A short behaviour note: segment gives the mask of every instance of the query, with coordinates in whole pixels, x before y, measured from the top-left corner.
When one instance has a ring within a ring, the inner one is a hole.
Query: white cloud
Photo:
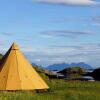
[[[76,39],[80,37],[81,36],[85,36],[89,35],[89,36],[93,34],[93,32],[88,30],[80,30],[82,31],[78,30],[80,31],[74,30],[53,30],[49,31],[46,31],[40,32],[40,36],[44,38],[60,38],[58,37],[62,38],[61,37],[63,38]]]
[[[38,49],[34,52],[29,52],[26,54],[25,54],[27,58],[28,58],[30,62],[33,62],[37,64],[45,66],[56,63],[60,63],[67,62],[65,63],[78,62],[85,62],[90,64],[94,66],[94,67],[98,67],[100,64],[100,43],[95,44],[97,43],[91,44],[92,43],[88,44],[81,44],[77,46],[52,46],[48,48],[48,47],[41,50]]]
[[[94,5],[98,3],[94,0],[32,0],[36,2],[50,3],[62,4],[71,5]]]

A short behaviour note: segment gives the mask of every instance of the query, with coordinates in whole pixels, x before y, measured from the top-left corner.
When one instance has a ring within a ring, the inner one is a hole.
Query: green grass
[[[2,93],[1,91],[0,96],[0,100],[100,100],[100,82],[82,82],[76,81],[78,82],[72,81],[68,81],[68,82],[61,80],[51,80],[53,81],[49,82],[48,83],[51,89],[50,88],[50,92],[44,93],[24,92],[4,92]]]

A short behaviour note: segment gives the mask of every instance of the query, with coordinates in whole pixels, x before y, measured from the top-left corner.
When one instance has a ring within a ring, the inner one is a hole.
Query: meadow
[[[19,92],[1,92],[0,95],[0,100],[100,100],[100,82],[87,82],[73,81],[57,80],[52,80],[47,82],[50,87],[50,91],[48,92],[40,93],[36,93],[27,91]]]

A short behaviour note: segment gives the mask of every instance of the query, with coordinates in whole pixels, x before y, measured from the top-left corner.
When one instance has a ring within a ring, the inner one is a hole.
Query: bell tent
[[[34,68],[32,68],[31,64],[28,62],[24,56],[20,51],[18,47],[14,42],[8,51],[2,59],[0,65],[0,90],[34,90],[47,89],[49,88],[47,84],[44,81],[39,75]]]

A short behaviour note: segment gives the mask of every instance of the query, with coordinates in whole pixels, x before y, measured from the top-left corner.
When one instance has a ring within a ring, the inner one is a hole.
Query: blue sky
[[[36,63],[40,65],[46,66],[50,64],[56,63],[60,63],[64,62],[68,63],[75,62],[84,62],[88,63],[94,67],[99,67],[100,63],[100,4],[99,0],[98,1],[92,0],[39,0],[3,0],[1,1],[0,2],[0,50],[1,53],[5,53],[13,42],[16,42],[24,53],[30,62],[32,62]]]

